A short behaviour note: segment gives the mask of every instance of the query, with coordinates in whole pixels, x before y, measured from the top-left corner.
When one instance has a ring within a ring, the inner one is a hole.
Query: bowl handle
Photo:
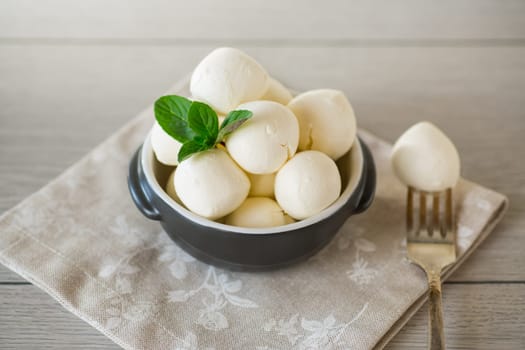
[[[356,214],[360,213],[366,210],[372,203],[374,198],[376,186],[376,169],[373,158],[371,152],[366,144],[360,140],[363,154],[364,162],[366,166],[365,181],[365,185],[360,199],[353,213]]]
[[[142,147],[140,147],[135,153],[130,161],[128,179],[128,187],[133,201],[141,213],[148,218],[154,220],[160,220],[161,218],[160,214],[157,209],[152,206],[151,202],[147,193],[142,186],[142,182],[147,180],[142,176],[141,177],[142,172],[139,161]]]

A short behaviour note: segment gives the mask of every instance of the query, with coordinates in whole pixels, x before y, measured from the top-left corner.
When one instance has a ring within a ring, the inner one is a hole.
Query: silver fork
[[[445,343],[441,291],[441,273],[442,269],[456,260],[455,226],[453,212],[453,201],[451,188],[441,192],[431,192],[417,191],[409,186],[407,194],[406,219],[407,229],[407,253],[410,260],[421,267],[426,273],[429,285],[429,350],[445,349]]]

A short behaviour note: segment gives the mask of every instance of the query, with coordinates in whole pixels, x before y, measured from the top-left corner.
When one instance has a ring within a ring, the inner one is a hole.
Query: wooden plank
[[[444,40],[455,39],[489,41],[493,39],[523,39],[525,35],[525,2],[518,0],[460,0],[430,1],[404,0],[400,1],[376,0],[329,1],[320,6],[316,0],[296,0],[283,2],[278,0],[227,1],[201,0],[188,1],[94,0],[79,3],[65,0],[40,1],[36,0],[5,0],[0,3],[0,36],[4,38],[46,38],[147,39],[173,39],[190,44],[201,41],[259,40],[263,42],[281,42],[288,46],[290,40],[299,40],[304,43],[314,44],[320,39],[339,44],[344,41],[378,40],[388,45],[390,39],[413,40],[420,44],[419,39]]]
[[[412,123],[425,119],[434,122],[447,132],[458,146],[462,159],[464,176],[508,195],[512,204],[508,215],[494,233],[454,276],[452,280],[471,281],[525,280],[525,257],[522,253],[525,242],[524,228],[525,188],[523,182],[525,163],[516,161],[516,155],[525,154],[525,116],[523,110],[525,91],[525,48],[324,48],[245,47],[247,52],[258,58],[273,75],[299,90],[323,87],[339,88],[346,92],[355,107],[359,125],[391,141]],[[38,46],[0,45],[0,167],[0,210],[5,210],[46,183],[162,93],[169,85],[187,73],[211,47],[147,46]],[[0,281],[13,279],[12,275],[0,269]]]
[[[121,349],[105,336],[63,308],[49,296],[39,289],[31,285],[0,285],[0,349],[7,349],[117,349]]]
[[[25,279],[24,279],[14,272],[10,270],[6,267],[0,264],[0,285],[3,283],[9,283],[7,284],[16,283],[26,283]]]
[[[523,331],[525,324],[525,285],[501,284],[476,284],[472,285],[445,285],[443,292],[445,333],[447,345],[447,349],[496,349],[500,350],[511,349],[523,349],[525,345],[525,335]],[[427,339],[426,335],[428,318],[426,305],[408,323],[401,331],[388,345],[385,349],[392,350],[424,349],[427,345]]]
[[[473,285],[447,285],[444,289],[445,329],[448,349],[521,349],[525,344],[525,311],[524,284],[475,284]],[[0,343],[3,349],[83,349],[90,348],[117,349],[118,347],[109,340],[65,310],[42,291],[32,286],[0,286]],[[427,317],[426,310],[424,306],[392,341],[386,349],[425,349],[427,333]]]

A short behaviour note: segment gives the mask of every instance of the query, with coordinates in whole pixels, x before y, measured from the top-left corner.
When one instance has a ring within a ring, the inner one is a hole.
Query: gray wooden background
[[[511,205],[508,214],[489,238],[444,287],[446,335],[450,349],[525,349],[525,1],[495,0],[391,1],[387,0],[339,1],[290,0],[193,0],[189,1],[103,0],[79,1],[57,0],[1,0],[0,5],[0,212],[5,211],[52,179],[151,102],[175,81],[187,74],[204,55],[214,47],[226,45],[240,47],[258,59],[276,77],[296,89],[331,87],[345,90],[356,111],[359,125],[392,142],[412,123],[425,119],[436,123],[454,140],[462,156],[463,176],[508,195]],[[60,307],[53,299],[5,268],[0,266],[0,349],[112,349],[118,346]],[[389,345],[389,349],[421,349],[426,347],[426,310],[421,310]]]

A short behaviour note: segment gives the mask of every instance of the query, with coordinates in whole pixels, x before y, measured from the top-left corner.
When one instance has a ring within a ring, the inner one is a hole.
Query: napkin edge
[[[94,320],[88,315],[81,312],[67,301],[63,299],[61,295],[44,283],[39,281],[31,276],[31,274],[11,263],[12,261],[6,258],[0,253],[0,264],[1,264],[25,279],[35,287],[41,290],[50,296],[65,309],[82,321],[86,323],[101,333],[117,345],[124,349],[132,349],[131,346],[112,334],[106,331],[104,326]]]

